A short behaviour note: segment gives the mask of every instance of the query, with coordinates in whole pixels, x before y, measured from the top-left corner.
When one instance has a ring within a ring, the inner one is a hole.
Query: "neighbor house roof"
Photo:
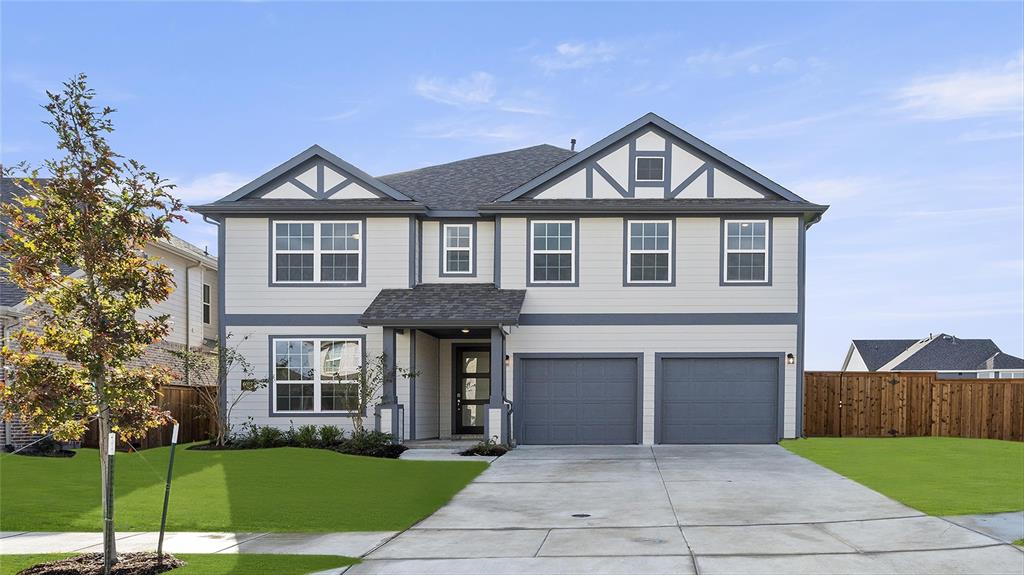
[[[526,294],[525,290],[497,289],[494,284],[458,283],[422,284],[410,289],[383,289],[366,309],[359,320],[362,325],[385,325],[397,327],[446,327],[450,326],[467,327],[510,325],[518,324],[519,315]]]
[[[1024,369],[1024,359],[1001,352],[999,352],[982,362],[976,369],[981,370],[1006,369]]]
[[[874,371],[883,366],[919,340],[911,339],[873,340],[865,340],[861,339],[852,341],[858,351],[868,370]]]
[[[976,370],[980,364],[1000,351],[997,345],[990,339],[962,339],[946,334],[939,334],[915,353],[910,356],[893,368],[895,370]]]
[[[431,208],[439,210],[466,211],[475,210],[481,205],[495,200],[518,186],[573,156],[577,153],[551,145],[543,144],[511,151],[481,156],[378,177],[383,182]]]

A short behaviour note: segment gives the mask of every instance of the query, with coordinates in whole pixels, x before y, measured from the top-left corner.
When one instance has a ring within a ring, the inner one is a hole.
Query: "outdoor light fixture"
[[[795,363],[795,357],[793,353],[788,353],[786,356],[786,363],[789,365],[794,365]]]
[[[510,357],[509,355],[505,355],[504,358],[504,363],[506,367],[510,365]]]
[[[471,333],[470,332],[470,330],[468,329],[461,329],[461,332],[465,334]]]

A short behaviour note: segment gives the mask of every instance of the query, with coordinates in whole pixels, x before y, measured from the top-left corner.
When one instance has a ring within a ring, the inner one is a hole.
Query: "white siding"
[[[754,199],[759,199],[764,197],[763,195],[721,170],[715,170],[714,179],[714,198],[731,199],[741,198]]]
[[[211,304],[210,319],[210,323],[203,325],[203,332],[202,337],[207,340],[211,340],[216,341],[218,337],[218,325],[219,317],[218,310],[219,302],[218,275],[216,270],[204,268],[202,275],[202,282],[210,286]],[[200,291],[199,311],[200,321],[202,320],[202,295]]]
[[[772,286],[720,286],[721,226],[719,217],[677,217],[676,238],[676,287],[623,286],[623,219],[619,217],[580,218],[579,287],[529,287],[522,313],[673,313],[758,312],[797,313],[797,267],[798,217],[774,218],[773,258]],[[502,288],[524,288],[526,284],[526,218],[502,218]]]
[[[139,310],[135,317],[143,319],[164,314],[170,315],[171,329],[164,341],[180,345],[186,345],[186,336],[189,347],[202,346],[204,338],[216,339],[216,325],[211,332],[202,322],[202,284],[212,276],[212,287],[216,290],[216,271],[197,264],[195,260],[155,247],[149,250],[150,255],[156,257],[158,261],[171,269],[174,286],[168,297],[151,308]]]
[[[423,244],[422,255],[423,272],[422,277],[423,283],[493,283],[494,243],[494,223],[490,221],[476,221],[476,234],[473,240],[476,246],[475,251],[476,255],[474,264],[476,271],[475,276],[441,276],[441,258],[440,254],[441,246],[441,230],[444,222],[438,221],[424,221],[422,237]]]
[[[287,286],[269,286],[269,223],[267,218],[225,218],[226,291],[230,296],[225,304],[226,314],[310,314],[314,313],[335,314],[361,314],[381,289],[409,287],[409,220],[402,217],[371,217],[366,220],[366,258],[364,269],[367,287]]]
[[[643,353],[643,444],[653,444],[654,425],[655,353],[706,352],[747,352],[796,353],[796,325],[758,325],[754,326],[587,326],[584,330],[576,326],[532,326],[514,327],[506,342],[506,349],[509,354],[528,353],[575,352],[583,353],[604,352]],[[784,388],[784,436],[791,439],[796,433],[796,365],[786,365]],[[514,401],[514,363],[506,368],[507,395]]]
[[[853,347],[848,361],[843,367],[843,371],[869,371],[862,357],[856,347]]]
[[[416,439],[439,438],[440,413],[448,411],[440,409],[439,384],[439,350],[438,339],[421,331],[416,331],[416,370],[418,374],[416,380]]]

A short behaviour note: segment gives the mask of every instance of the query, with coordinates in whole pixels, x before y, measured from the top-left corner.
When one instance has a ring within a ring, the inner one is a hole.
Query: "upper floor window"
[[[636,158],[636,181],[660,182],[664,180],[664,157],[648,157],[640,156]]]
[[[768,248],[769,222],[765,220],[750,220],[746,221],[728,220],[725,223],[725,246],[724,255],[725,259],[724,280],[727,283],[745,282],[750,283],[768,283]]]
[[[212,292],[210,284],[202,284],[202,315],[204,324],[211,324],[212,308]]]
[[[473,263],[472,259],[474,237],[472,224],[443,224],[443,249],[442,258],[443,266],[442,271],[446,274],[472,274]]]
[[[627,221],[628,259],[626,273],[626,279],[628,284],[667,284],[671,282],[672,258],[672,227],[670,221]]]
[[[298,338],[294,339],[274,339],[273,344],[273,392],[275,412],[350,412],[358,407],[358,389],[357,376],[361,366],[361,339],[328,339]]]
[[[571,284],[576,281],[575,259],[576,253],[576,221],[531,221],[530,246],[530,279],[531,283]]]
[[[272,276],[277,283],[324,283],[357,284],[362,281],[363,250],[362,221],[335,221],[331,222],[274,222]]]

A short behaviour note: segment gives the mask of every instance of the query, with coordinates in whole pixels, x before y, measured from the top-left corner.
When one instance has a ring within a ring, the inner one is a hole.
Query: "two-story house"
[[[354,378],[364,358],[384,354],[390,364],[411,369],[416,376],[387,382],[376,410],[378,427],[403,439],[485,436],[520,444],[770,443],[800,433],[803,361],[805,232],[828,208],[807,201],[655,114],[647,114],[580,152],[543,145],[376,177],[315,145],[221,200],[193,208],[219,223],[221,334],[248,335],[240,350],[270,379],[269,387],[243,397],[233,412],[235,420],[288,427],[289,422],[346,425],[352,415]],[[242,384],[239,374],[228,374],[224,399],[233,402]]]

